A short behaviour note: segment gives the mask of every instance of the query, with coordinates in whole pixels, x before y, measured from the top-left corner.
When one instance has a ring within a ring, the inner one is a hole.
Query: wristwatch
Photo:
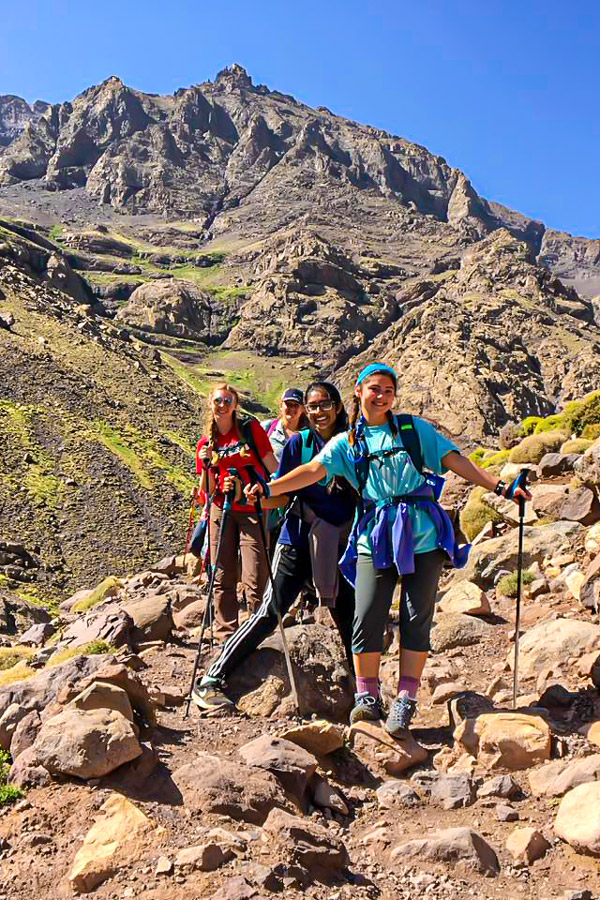
[[[497,484],[493,490],[493,493],[499,496],[504,496],[507,486],[503,480],[499,480]]]

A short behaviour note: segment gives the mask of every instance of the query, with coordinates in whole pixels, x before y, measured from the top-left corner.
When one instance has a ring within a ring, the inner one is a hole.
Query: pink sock
[[[399,680],[398,691],[399,695],[402,691],[406,691],[411,699],[416,700],[418,692],[420,681],[419,679],[408,676],[401,676]]]
[[[378,698],[380,693],[379,682],[379,678],[364,678],[358,675],[356,678],[357,689],[357,693],[369,693],[373,698]]]

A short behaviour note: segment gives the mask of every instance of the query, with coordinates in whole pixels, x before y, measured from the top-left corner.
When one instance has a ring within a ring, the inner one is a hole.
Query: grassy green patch
[[[71,611],[74,612],[86,612],[104,600],[110,592],[121,586],[122,581],[114,576],[108,576],[94,589],[90,593],[75,603]]]
[[[188,456],[193,457],[195,453],[195,445],[194,445],[184,437],[174,432],[168,431],[162,431],[163,435],[175,444]]]
[[[210,389],[210,382],[208,379],[198,375],[188,366],[170,354],[163,352],[162,357],[180,379],[197,394],[203,398],[207,396]]]
[[[23,450],[30,453],[33,461],[26,464],[21,483],[36,505],[53,508],[60,504],[64,491],[64,484],[52,473],[56,463],[36,441],[34,418],[46,412],[39,407],[31,405],[16,404],[3,399],[0,403],[0,422],[5,432],[9,434],[19,443]]]
[[[60,242],[61,236],[64,230],[64,226],[60,224],[54,224],[50,229],[48,235],[50,240],[56,243]]]
[[[35,654],[35,649],[23,646],[15,646],[13,647],[0,647],[0,671],[9,670],[22,661],[31,659]]]
[[[114,428],[105,422],[98,421],[92,426],[91,434],[112,453],[120,459],[128,469],[132,472],[143,487],[149,489],[153,488],[153,482],[141,464],[137,453],[124,439],[122,435]]]
[[[561,431],[551,431],[540,433],[535,434],[523,439],[523,441],[511,450],[509,458],[511,463],[527,463],[538,464],[546,453],[558,451],[565,440],[565,433]]]
[[[8,779],[12,760],[9,753],[4,750],[0,750],[0,805],[7,805],[25,796],[25,791],[16,785],[8,783]]]
[[[36,673],[34,669],[30,668],[25,660],[22,660],[8,669],[0,672],[0,687],[6,686],[26,680],[34,676]]]
[[[54,667],[63,663],[77,656],[84,656],[108,654],[112,654],[116,652],[116,648],[101,640],[95,640],[85,645],[74,647],[67,647],[59,651],[52,656],[47,663],[47,667]]]
[[[478,535],[488,522],[498,523],[502,521],[502,516],[494,509],[483,502],[482,497],[488,492],[486,488],[476,487],[471,493],[467,503],[460,513],[460,525],[463,532],[470,542]]]
[[[497,586],[498,592],[507,597],[512,598],[517,597],[518,583],[518,571],[516,570],[503,576],[499,581]],[[525,570],[522,574],[522,585],[530,584],[534,581],[536,576],[531,571]]]

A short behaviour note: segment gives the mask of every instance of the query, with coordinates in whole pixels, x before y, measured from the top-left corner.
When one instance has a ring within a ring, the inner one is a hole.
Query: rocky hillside
[[[270,637],[230,682],[238,710],[218,716],[186,718],[184,704],[206,598],[206,584],[188,578],[183,558],[170,556],[133,575],[109,579],[65,599],[53,619],[6,591],[0,632],[0,839],[3,893],[14,900],[38,896],[55,900],[93,892],[99,898],[250,900],[284,892],[292,898],[355,897],[373,900],[426,896],[436,900],[530,898],[592,900],[600,891],[600,504],[600,438],[565,446],[558,452],[535,456],[530,436],[504,436],[531,467],[533,501],[527,508],[524,547],[525,577],[517,709],[512,708],[515,570],[517,554],[516,506],[486,494],[490,519],[478,532],[467,569],[445,575],[436,612],[432,656],[425,670],[418,716],[410,739],[395,742],[376,725],[343,726],[352,702],[353,683],[327,610],[295,611],[284,620],[302,706],[294,709],[279,637]],[[593,398],[567,409],[536,436],[560,435],[567,421],[583,430],[594,409]],[[393,627],[383,665],[384,694],[395,695],[398,645]],[[2,543],[2,557],[25,569],[30,568],[28,548]],[[545,420],[527,418],[520,433],[539,430]],[[207,643],[202,654],[203,670],[213,654]],[[506,476],[524,463],[507,462]]]

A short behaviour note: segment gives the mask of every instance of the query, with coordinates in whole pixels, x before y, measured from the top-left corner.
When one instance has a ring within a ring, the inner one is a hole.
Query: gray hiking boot
[[[226,696],[224,690],[226,686],[224,681],[206,676],[196,680],[192,692],[192,700],[202,711],[233,710],[235,706],[232,700]]]
[[[384,717],[385,711],[381,697],[375,698],[367,692],[354,694],[355,704],[350,714],[349,720],[351,725],[361,721],[378,722]]]
[[[417,710],[417,702],[410,697],[407,691],[402,691],[393,702],[387,719],[385,723],[385,730],[392,736],[398,738],[404,738],[408,736],[411,722]]]

